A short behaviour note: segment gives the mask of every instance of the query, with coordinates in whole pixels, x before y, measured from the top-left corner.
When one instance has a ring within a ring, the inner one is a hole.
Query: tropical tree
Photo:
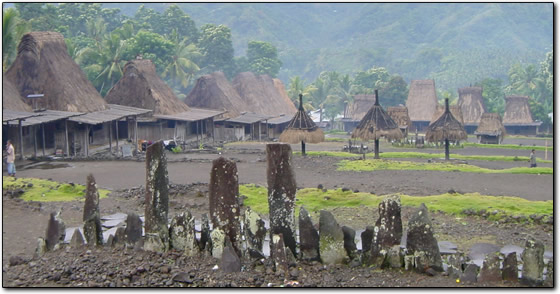
[[[251,71],[256,74],[266,74],[272,77],[276,77],[282,65],[282,63],[278,57],[277,49],[271,44],[266,42],[260,41],[251,41],[248,43],[247,58]]]
[[[503,81],[500,79],[486,78],[478,82],[474,85],[483,88],[482,95],[483,100],[488,112],[497,113],[503,116],[505,109],[505,105]]]
[[[320,112],[320,121],[323,122],[323,110],[327,102],[332,102],[332,98],[328,100],[330,94],[331,86],[328,79],[326,79],[327,74],[322,73],[324,77],[319,76],[313,83],[313,88],[309,88],[312,104],[314,108],[318,108]]]
[[[388,82],[382,83],[379,84],[383,86],[379,90],[380,99],[380,103],[384,106],[396,106],[400,104],[405,104],[408,96],[408,85],[400,75],[394,75],[389,78]]]
[[[203,56],[202,61],[200,66],[205,73],[209,73],[220,70],[224,72],[229,77],[233,76],[235,65],[233,56],[234,52],[231,36],[231,31],[228,27],[224,25],[206,24],[200,28],[200,37],[198,42],[198,46]]]
[[[2,68],[4,73],[15,58],[17,51],[17,47],[21,38],[24,34],[30,30],[30,25],[19,17],[17,10],[13,8],[9,8],[3,11],[3,25],[2,27],[3,31],[2,36],[3,40],[2,51]]]
[[[179,41],[179,37],[175,30],[172,34],[173,38],[174,46],[172,53],[166,66],[162,74],[163,79],[164,78],[168,77],[171,82],[175,86],[179,85],[186,89],[187,87],[196,74],[200,69],[198,65],[194,61],[202,56],[195,44],[189,43],[187,37]]]

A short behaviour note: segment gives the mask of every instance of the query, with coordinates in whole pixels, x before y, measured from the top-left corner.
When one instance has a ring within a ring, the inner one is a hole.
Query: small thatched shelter
[[[358,124],[375,103],[376,97],[375,95],[367,94],[358,94],[353,97],[353,101],[347,104],[344,111],[344,116],[341,120],[343,120],[344,130],[348,132],[352,131]]]
[[[426,132],[426,140],[430,142],[445,142],[445,159],[449,161],[449,141],[458,141],[467,139],[467,135],[461,123],[454,117],[449,109],[449,103],[447,97],[445,100],[445,110],[443,114],[434,122],[429,125]]]
[[[500,144],[503,140],[506,134],[506,130],[502,123],[502,117],[497,113],[485,113],[481,115],[481,120],[478,127],[474,133],[477,136],[479,143],[486,144]]]
[[[354,138],[360,138],[366,141],[371,140],[375,140],[375,158],[379,159],[379,138],[384,137],[389,140],[398,140],[404,137],[400,130],[399,126],[383,109],[379,104],[378,93],[376,88],[375,93],[376,100],[374,104],[362,119],[358,125],[353,131],[351,137]]]
[[[32,107],[24,102],[19,92],[13,84],[13,83],[6,78],[6,76],[1,77],[3,81],[2,88],[2,108],[5,109],[19,111],[25,111],[30,112],[32,111]]]
[[[504,126],[509,134],[522,135],[536,135],[538,126],[540,126],[541,122],[535,122],[534,123],[529,105],[529,97],[525,96],[505,96],[506,103],[503,121]]]
[[[486,107],[483,100],[482,95],[483,87],[466,87],[458,89],[459,98],[457,104],[460,108],[464,121],[463,121],[465,129],[467,133],[472,134],[480,122],[482,114],[486,112]]]
[[[411,124],[410,118],[408,114],[408,110],[406,106],[396,106],[392,107],[388,107],[387,109],[387,113],[397,124],[401,130],[401,133],[402,131],[404,137],[408,137],[408,131]]]
[[[55,32],[31,32],[23,36],[18,47],[18,54],[12,66],[6,71],[5,76],[13,84],[24,99],[31,94],[44,94],[44,98],[37,98],[37,106],[44,109],[75,112],[91,112],[109,109],[106,103],[79,67],[69,55],[62,34]],[[24,101],[30,105],[31,102]]]
[[[456,105],[452,105],[448,107],[452,115],[464,126],[464,122],[462,113],[460,107]],[[437,120],[440,116],[442,116],[445,111],[445,107],[444,105],[440,105],[438,104],[430,122],[430,124],[431,124]]]
[[[429,124],[438,103],[437,98],[435,85],[435,81],[431,79],[427,80],[412,80],[411,83],[408,97],[406,102],[406,106],[408,109],[410,119],[412,123],[412,130],[424,131]]]
[[[307,114],[304,109],[302,99],[302,94],[299,95],[300,104],[298,110],[292,119],[289,123],[287,128],[283,131],[279,138],[280,141],[292,144],[296,144],[301,142],[302,148],[302,155],[306,156],[305,155],[305,143],[318,143],[324,141],[324,134],[322,130],[317,126]]]

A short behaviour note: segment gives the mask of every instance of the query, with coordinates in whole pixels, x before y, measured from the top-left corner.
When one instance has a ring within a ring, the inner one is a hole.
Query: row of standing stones
[[[363,265],[381,268],[403,268],[433,275],[444,271],[442,259],[427,208],[423,203],[409,220],[405,246],[400,246],[403,232],[400,197],[396,195],[386,196],[379,206],[379,217],[374,226],[369,226],[361,233],[362,251],[358,250],[355,241],[355,230],[346,226],[340,226],[329,211],[320,211],[318,231],[305,208],[301,207],[298,218],[299,232],[299,244],[296,239],[295,220],[295,205],[296,183],[291,163],[292,152],[289,144],[267,144],[267,176],[270,228],[270,257],[274,262],[274,270],[288,272],[289,268],[297,265],[297,260],[319,261],[325,264],[347,264],[350,268]],[[197,239],[194,218],[189,211],[176,215],[168,225],[168,180],[164,148],[161,141],[149,146],[146,155],[146,184],[144,234],[140,217],[134,213],[128,214],[125,227],[120,227],[104,242],[109,246],[124,245],[130,248],[141,248],[148,251],[164,252],[173,248],[189,256],[205,254],[220,260],[220,269],[226,272],[237,272],[242,270],[241,260],[264,260],[263,245],[267,232],[264,219],[248,207],[242,216],[238,199],[238,174],[235,162],[221,157],[213,161],[209,189],[209,215],[202,214],[200,235]],[[544,244],[529,236],[522,254],[522,277],[518,279],[518,263],[516,251],[504,256],[499,252],[487,255],[481,267],[467,260],[462,253],[448,256],[446,274],[451,278],[472,282],[518,281],[529,286],[553,286],[553,264],[551,260],[547,265],[547,276],[543,279],[544,262],[543,258]],[[87,179],[86,195],[83,217],[83,234],[76,229],[68,246],[103,245],[103,237],[99,209],[99,195],[94,177],[90,174]],[[65,226],[59,214],[51,213],[45,238],[39,238],[36,255],[40,256],[49,250],[56,250],[64,245]]]

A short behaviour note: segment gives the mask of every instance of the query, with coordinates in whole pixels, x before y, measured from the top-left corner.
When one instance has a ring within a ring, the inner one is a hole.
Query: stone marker
[[[464,260],[464,255],[461,253],[457,253],[455,254],[451,254],[448,258],[448,265],[447,272],[449,276],[450,277],[454,279],[460,278],[461,275],[463,271],[462,271]]]
[[[553,287],[554,285],[554,264],[552,259],[548,261],[547,266],[547,271],[546,278],[544,281],[543,286],[546,287]]]
[[[245,239],[247,242],[247,250],[251,249],[262,253],[263,248],[263,244],[266,234],[265,223],[259,215],[259,214],[247,207],[245,211],[244,220],[244,225]]]
[[[500,269],[500,253],[492,253],[488,254],[484,260],[483,265],[480,270],[480,272],[477,278],[477,282],[498,282],[502,280],[502,273]]]
[[[344,235],[342,230],[332,214],[324,210],[320,210],[319,233],[319,238],[320,258],[324,264],[341,264],[346,263],[348,257],[344,245]]]
[[[389,266],[393,268],[399,268],[403,267],[404,261],[404,255],[401,249],[400,245],[394,245],[388,249],[387,256],[387,266]]]
[[[311,219],[307,211],[304,207],[301,206],[298,219],[299,227],[299,233],[300,251],[301,259],[310,261],[313,260],[319,260],[319,235],[316,229],[313,224]]]
[[[356,233],[353,229],[347,226],[342,226],[342,229],[344,237],[344,247],[350,260],[354,260],[358,258],[357,249],[355,241],[355,237]]]
[[[96,183],[95,179],[91,173],[87,177],[86,187],[86,191],[83,215],[83,219],[84,223],[83,227],[84,233],[84,238],[88,245],[103,245],[103,231],[101,225],[100,215],[99,210],[99,194]]]
[[[166,251],[169,247],[168,214],[168,174],[167,174],[165,150],[161,140],[149,146],[146,151],[146,176],[145,209],[145,222],[144,226],[145,232],[145,241],[144,245],[146,250],[159,252]]]
[[[53,250],[58,243],[64,241],[65,237],[65,232],[66,228],[64,223],[60,217],[61,211],[56,214],[51,212],[47,226],[46,235],[45,241],[47,250]]]
[[[371,250],[375,228],[372,226],[367,226],[365,230],[361,233],[362,249],[362,261],[367,264],[369,263],[369,260],[371,256]]]
[[[170,234],[170,247],[184,252],[187,256],[193,256],[197,254],[199,250],[195,234],[194,219],[189,211],[187,211],[175,216],[172,220],[169,228]]]
[[[271,241],[271,257],[274,262],[276,272],[277,271],[281,270],[285,271],[289,270],[288,269],[288,261],[287,257],[286,248],[282,234],[273,234]]]
[[[511,281],[515,282],[518,281],[518,267],[517,256],[516,252],[510,252],[505,258],[503,262],[502,279],[504,280]]]
[[[106,241],[105,246],[110,247],[112,247],[114,244],[114,235],[112,234],[110,234]]]
[[[530,235],[526,241],[524,250],[522,254],[522,258],[523,266],[522,272],[521,283],[531,286],[538,286],[542,285],[543,281],[544,260],[543,259],[544,251],[544,247],[543,243],[535,239]]]
[[[208,215],[206,214],[202,214],[201,219],[201,238],[200,236],[199,246],[201,250],[211,248],[210,231]]]
[[[114,246],[124,244],[126,244],[126,228],[124,227],[118,227],[116,231],[114,236],[113,243]]]
[[[419,251],[424,252],[429,263],[424,266],[430,267],[437,271],[443,271],[442,261],[437,241],[433,235],[431,219],[430,220],[426,206],[422,203],[417,211],[412,216],[409,221],[407,235],[407,249],[410,254]],[[421,271],[424,270],[416,265],[417,269]]]
[[[477,279],[477,276],[479,268],[476,264],[468,264],[460,278],[461,281],[466,282],[476,283]]]
[[[295,176],[291,164],[292,151],[290,145],[279,143],[266,144],[267,156],[267,173],[268,195],[270,226],[270,235],[277,234],[282,234],[285,244],[292,252],[296,257],[295,218],[295,203],[296,185]]]
[[[225,244],[226,235],[225,234],[220,228],[214,228],[211,232],[210,234],[211,244],[212,245],[210,249],[213,257],[219,259],[221,259]]]
[[[126,227],[124,230],[124,237],[122,240],[119,231],[120,227],[115,234],[119,240],[117,242],[123,242],[127,244],[127,246],[132,247],[142,238],[142,221],[139,216],[134,213],[128,213],[126,221]]]
[[[79,229],[75,229],[70,242],[70,247],[74,248],[78,248],[84,245],[85,244],[84,239],[80,230]]]
[[[232,243],[232,245],[238,255],[241,255],[241,244],[240,211],[238,200],[239,191],[238,184],[238,176],[236,162],[221,157],[213,161],[212,168],[210,175],[209,192],[209,203],[210,217],[214,230],[218,228],[222,230]]]
[[[374,229],[373,239],[372,240],[369,259],[365,260],[367,264],[378,266],[382,266],[385,261],[379,256],[388,254],[389,249],[395,245],[400,245],[402,234],[401,205],[400,200],[400,196],[396,195],[385,197],[382,202],[378,205],[379,217],[376,222]],[[384,251],[383,255],[380,251]]]
[[[234,272],[240,272],[241,270],[241,263],[240,259],[233,248],[231,242],[227,237],[225,240],[225,247],[224,247],[220,263],[220,267],[219,268],[225,272],[229,273]]]
[[[37,242],[37,246],[34,255],[38,257],[39,257],[43,256],[46,252],[47,251],[47,247],[45,239],[41,238],[38,238]]]

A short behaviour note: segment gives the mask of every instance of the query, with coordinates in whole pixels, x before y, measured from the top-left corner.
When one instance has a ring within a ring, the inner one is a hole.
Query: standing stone
[[[195,232],[194,219],[189,211],[188,211],[175,216],[172,220],[169,228],[170,234],[170,247],[184,252],[187,256],[194,256],[199,252]]]
[[[99,207],[99,194],[96,183],[95,179],[92,174],[87,175],[86,192],[83,215],[83,219],[84,223],[83,227],[84,233],[84,237],[88,245],[103,245],[103,233],[101,225]]]
[[[451,254],[448,259],[448,265],[447,272],[449,276],[450,277],[454,279],[460,278],[460,277],[462,273],[462,266],[464,262],[464,255],[461,253],[457,253],[455,254]]]
[[[399,268],[403,267],[404,261],[404,256],[402,251],[400,245],[394,245],[388,250],[387,255],[387,266],[389,266],[393,268]]]
[[[301,206],[298,219],[299,225],[299,232],[300,250],[301,258],[308,261],[315,260],[319,260],[319,235],[316,229],[313,224],[310,216],[305,208]]]
[[[347,260],[347,254],[344,245],[344,235],[342,230],[332,214],[327,211],[321,210],[320,213],[319,229],[320,249],[320,258],[324,264],[344,264]]]
[[[547,266],[547,271],[546,278],[543,284],[544,287],[554,287],[554,264],[552,259],[548,261]]]
[[[169,247],[168,214],[168,174],[167,174],[165,150],[161,140],[147,147],[146,154],[146,181],[145,204],[145,246],[146,250],[155,251],[166,251]]]
[[[238,197],[239,193],[238,182],[238,175],[236,162],[221,157],[213,161],[209,186],[209,201],[210,219],[214,229],[218,228],[224,232],[231,242],[238,255],[241,255],[241,244],[240,211]]]
[[[142,237],[142,221],[139,216],[134,213],[128,213],[126,221],[126,227],[124,230],[124,238],[121,239],[121,235],[119,233],[119,229],[117,229],[116,236],[120,239],[125,243],[130,247],[134,247],[134,246]]]
[[[65,237],[65,229],[66,231],[65,225],[60,216],[61,210],[55,216],[54,212],[50,214],[49,221],[47,225],[46,236],[45,241],[47,250],[53,250],[58,243],[64,241]]]
[[[273,234],[271,241],[271,257],[274,262],[275,270],[278,271],[281,269],[284,271],[288,271],[288,260],[287,256],[286,247],[284,243],[283,234]]]
[[[476,264],[468,264],[460,278],[461,281],[466,282],[476,283],[477,279],[477,276],[479,268]]]
[[[221,259],[225,244],[226,235],[225,234],[220,228],[214,228],[210,234],[211,243],[212,245],[210,249],[211,253],[214,258]]]
[[[208,215],[206,214],[202,214],[201,219],[201,235],[199,243],[199,246],[201,250],[211,248],[210,230],[209,223]]]
[[[115,233],[113,240],[113,245],[118,245],[125,244],[126,242],[126,228],[124,227],[118,227]]]
[[[543,258],[544,252],[544,247],[543,243],[535,239],[530,235],[525,244],[525,248],[522,254],[522,259],[523,265],[521,282],[526,285],[533,286],[537,286],[542,285],[543,279],[544,262]]]
[[[35,252],[35,256],[40,257],[44,255],[46,253],[47,249],[47,245],[45,239],[41,238],[38,238],[37,242],[37,246]]]
[[[514,282],[518,281],[518,270],[517,253],[515,252],[510,252],[505,258],[503,262],[502,279],[505,280]]]
[[[79,229],[75,229],[74,232],[70,241],[70,247],[74,248],[78,248],[84,245],[85,244],[84,239],[80,230]]]
[[[362,247],[362,260],[369,264],[369,260],[371,256],[371,250],[375,228],[372,226],[367,226],[365,230],[361,233]]]
[[[479,274],[477,278],[477,282],[498,282],[502,280],[502,273],[500,269],[500,253],[490,253],[485,258]]]
[[[407,249],[410,254],[420,251],[424,253],[428,261],[427,267],[432,268],[437,271],[443,271],[442,261],[437,241],[433,235],[432,224],[428,215],[428,211],[425,205],[422,203],[417,211],[413,215],[409,221],[407,236]],[[420,270],[423,268],[416,267]]]
[[[404,256],[404,260],[405,270],[407,270],[408,271],[413,269],[414,267],[414,255],[406,255]]]
[[[227,273],[236,272],[240,272],[241,270],[241,263],[240,259],[233,248],[230,240],[226,238],[225,241],[225,246],[222,255],[220,263],[220,269]]]
[[[268,196],[270,223],[270,235],[277,234],[282,234],[285,244],[292,252],[296,257],[295,217],[295,203],[296,185],[295,176],[291,164],[292,151],[290,145],[278,143],[266,144],[267,156],[267,174]]]
[[[344,247],[350,260],[354,260],[358,258],[357,249],[355,242],[355,237],[356,231],[351,228],[343,225],[342,229],[344,237]]]
[[[374,236],[372,250],[378,249],[378,250],[390,248],[395,245],[399,245],[401,241],[402,235],[401,204],[400,197],[399,195],[394,195],[385,197],[378,207],[379,211],[379,217],[376,222],[375,227],[377,227],[376,233]]]
[[[245,238],[247,241],[247,247],[249,251],[251,249],[262,253],[263,245],[266,233],[265,223],[259,215],[259,214],[250,209],[248,206],[245,211],[244,220],[244,224]]]

